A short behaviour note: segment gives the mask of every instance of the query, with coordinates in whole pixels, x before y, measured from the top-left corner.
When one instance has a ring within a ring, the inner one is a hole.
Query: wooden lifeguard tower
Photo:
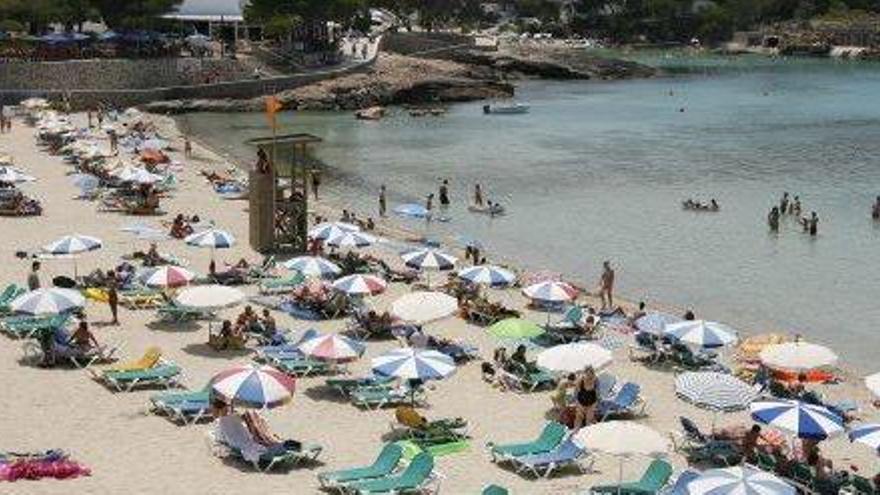
[[[322,139],[310,134],[299,133],[286,135],[252,139],[246,143],[263,151],[268,162],[267,167],[253,169],[249,175],[249,200],[250,244],[256,250],[263,253],[302,253],[307,250],[308,212],[308,195],[311,182],[311,170],[319,163],[310,154],[310,146],[322,143]]]

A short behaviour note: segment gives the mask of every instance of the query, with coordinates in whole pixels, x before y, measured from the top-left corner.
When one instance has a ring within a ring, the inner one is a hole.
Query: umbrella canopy
[[[753,387],[732,375],[713,372],[687,372],[681,374],[676,378],[675,389],[678,396],[696,406],[718,412],[728,412],[746,409],[757,396],[757,392]]]
[[[444,293],[431,291],[417,291],[406,294],[392,303],[390,313],[404,321],[416,324],[423,324],[450,316],[458,310],[458,303],[456,299]]]
[[[737,341],[737,336],[735,331],[731,328],[723,324],[715,322],[699,320],[693,321],[685,321],[666,325],[663,332],[665,335],[670,336],[683,343],[708,348],[722,347],[733,344]]]
[[[372,368],[374,372],[382,375],[404,379],[434,380],[446,378],[455,372],[455,363],[451,357],[438,351],[409,348],[399,348],[373,359]]]
[[[195,274],[181,267],[170,265],[156,268],[147,272],[143,278],[143,283],[148,286],[153,287],[178,287],[185,286],[195,278]]]
[[[153,184],[161,181],[164,177],[152,173],[141,167],[126,166],[114,172],[114,174],[121,182],[130,182],[140,184]]]
[[[665,455],[669,450],[669,444],[668,439],[651,428],[632,421],[625,421],[615,420],[594,424],[583,428],[574,435],[574,441],[586,450],[597,451],[611,455],[624,457],[639,456],[656,457]]]
[[[738,466],[721,469],[714,469],[706,471],[697,478],[687,484],[686,495],[796,495],[795,488],[771,473],[746,466]]]
[[[537,365],[551,371],[563,373],[572,373],[579,372],[588,367],[598,370],[607,366],[614,360],[610,351],[598,345],[591,343],[578,342],[554,346],[543,351],[537,356]]]
[[[13,184],[34,181],[34,177],[25,174],[11,167],[0,167],[0,183]]]
[[[175,300],[180,305],[185,307],[201,309],[216,309],[238,305],[244,300],[245,296],[241,291],[233,288],[220,285],[205,285],[185,289],[179,293]]]
[[[640,331],[657,335],[661,334],[667,325],[677,323],[683,321],[682,318],[667,313],[655,312],[650,312],[639,318],[634,322],[634,326]]]
[[[469,282],[476,284],[494,287],[504,287],[513,284],[516,278],[515,273],[500,267],[492,265],[480,265],[462,269],[458,273],[458,277]]]
[[[578,295],[578,290],[567,283],[559,281],[544,281],[529,286],[523,289],[523,294],[530,299],[546,302],[564,302],[574,300]]]
[[[828,438],[843,432],[843,419],[826,408],[798,401],[788,400],[763,400],[753,402],[750,407],[753,420],[782,430],[801,438],[820,440]]]
[[[352,248],[358,248],[370,246],[376,242],[376,238],[367,234],[359,232],[346,232],[330,238],[326,241],[328,246],[339,248],[345,247]]]
[[[852,429],[849,433],[849,439],[853,442],[858,442],[868,446],[872,449],[880,456],[880,423],[875,423],[873,424],[866,424]]]
[[[325,278],[332,278],[339,274],[342,270],[337,265],[321,257],[305,256],[301,256],[289,260],[283,263],[285,267],[291,270],[297,271],[306,276]]]
[[[72,234],[64,237],[44,246],[43,251],[54,255],[75,254],[98,249],[102,247],[102,241],[98,238],[76,234]]]
[[[880,373],[876,373],[866,378],[865,381],[866,386],[877,396],[880,397]]]
[[[452,256],[435,249],[429,248],[425,248],[406,252],[401,254],[401,257],[407,266],[415,269],[424,270],[439,270],[441,271],[453,269],[458,259]]]
[[[212,391],[233,404],[239,404],[254,407],[268,408],[284,404],[291,399],[295,386],[295,380],[291,377],[274,368],[268,366],[242,365],[230,369],[217,374],[211,381]]]
[[[10,304],[10,309],[14,312],[26,313],[36,315],[48,315],[61,313],[85,306],[85,298],[77,291],[69,289],[57,288],[46,288],[28,292],[14,299]]]
[[[219,249],[224,248],[229,248],[235,244],[235,238],[228,232],[221,230],[212,228],[204,231],[195,233],[185,238],[185,242],[189,245],[193,246],[215,248]]]
[[[387,285],[386,281],[379,277],[374,275],[369,275],[355,274],[338,279],[332,284],[333,288],[341,292],[351,295],[375,295],[381,293],[386,289]]]
[[[409,204],[402,204],[395,207],[393,211],[399,215],[415,218],[425,218],[431,214],[424,206],[414,203]]]
[[[347,337],[336,334],[327,334],[308,339],[297,347],[300,351],[307,355],[317,358],[331,360],[348,360],[355,359],[363,355],[366,348],[365,344]]]
[[[360,231],[359,227],[353,224],[341,222],[320,223],[308,231],[308,236],[313,239],[320,240],[327,240],[344,234],[348,232],[355,232]]]
[[[833,365],[837,362],[838,356],[828,348],[824,346],[801,341],[796,341],[768,346],[759,355],[762,363],[768,367],[796,371],[807,371],[818,368]]]
[[[75,174],[73,177],[72,184],[79,189],[84,191],[88,191],[96,189],[100,184],[100,179],[93,175],[87,174]]]
[[[496,338],[513,339],[526,339],[536,337],[544,333],[544,329],[535,323],[530,321],[518,318],[507,318],[494,324],[487,329],[488,333]]]

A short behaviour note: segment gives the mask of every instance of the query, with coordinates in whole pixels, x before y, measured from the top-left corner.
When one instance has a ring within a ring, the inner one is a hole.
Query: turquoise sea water
[[[284,115],[285,130],[311,132],[326,139],[319,156],[329,165],[325,187],[346,198],[357,212],[374,214],[379,184],[388,185],[391,202],[420,201],[449,177],[454,204],[448,213],[453,221],[429,228],[479,239],[492,251],[534,267],[559,270],[592,287],[597,282],[601,261],[608,258],[617,267],[619,290],[628,297],[696,309],[698,315],[755,330],[792,330],[829,344],[862,371],[873,371],[880,344],[880,224],[870,219],[870,204],[880,192],[880,65],[822,60],[694,57],[643,53],[639,58],[666,68],[667,77],[627,82],[526,82],[520,86],[518,99],[532,104],[530,115],[483,116],[478,103],[452,106],[447,116],[414,118],[399,110],[380,122],[358,122],[348,113]],[[239,159],[250,161],[253,153],[241,142],[266,132],[264,116],[199,114],[183,117],[184,124],[211,145]],[[819,236],[811,239],[789,218],[776,235],[768,232],[765,215],[784,191],[800,195],[805,213],[815,210],[820,217]],[[488,196],[505,204],[510,214],[494,220],[465,211],[475,182],[483,184]],[[720,201],[721,213],[683,212],[679,202],[689,196]]]

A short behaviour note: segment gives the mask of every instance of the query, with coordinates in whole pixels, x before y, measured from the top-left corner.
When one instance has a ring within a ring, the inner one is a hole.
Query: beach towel
[[[120,364],[106,369],[105,372],[135,371],[148,369],[153,367],[158,363],[161,358],[162,352],[160,348],[156,347],[150,347],[145,351],[144,355],[135,361]]]
[[[227,446],[237,451],[243,459],[249,462],[255,463],[259,461],[262,455],[267,451],[266,447],[255,442],[250,432],[241,417],[236,415],[229,415],[218,419],[215,433],[215,437],[218,442]]]

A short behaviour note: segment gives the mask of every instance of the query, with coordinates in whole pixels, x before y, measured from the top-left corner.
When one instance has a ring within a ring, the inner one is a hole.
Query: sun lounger
[[[370,409],[379,409],[383,407],[400,405],[405,404],[413,404],[420,402],[424,399],[424,392],[422,387],[412,387],[408,385],[393,387],[380,386],[360,387],[352,390],[350,395],[351,400],[354,405]]]
[[[209,384],[201,390],[192,392],[179,392],[158,394],[149,398],[154,412],[164,414],[171,420],[184,425],[194,424],[205,418],[210,418],[211,402],[211,385]]]
[[[510,495],[510,492],[505,488],[495,484],[491,484],[484,487],[481,492],[481,495]]]
[[[556,376],[550,372],[544,369],[536,367],[529,369],[518,365],[516,368],[512,370],[514,374],[520,382],[521,388],[525,391],[532,392],[544,388],[550,388],[556,385]]]
[[[26,290],[14,284],[9,284],[0,295],[0,314],[8,314],[12,311],[9,306],[12,301],[26,292]]]
[[[160,320],[165,322],[174,323],[179,323],[199,320],[214,319],[215,315],[208,311],[200,309],[188,308],[172,304],[170,304],[159,308],[157,312]]]
[[[260,294],[267,295],[291,291],[305,282],[305,278],[301,273],[297,272],[285,278],[273,279],[262,279],[259,285],[259,290]]]
[[[294,465],[306,462],[314,462],[323,449],[316,445],[303,445],[298,449],[287,448],[281,444],[271,447],[256,442],[242,418],[236,414],[218,418],[213,435],[217,455],[233,455],[251,464],[258,471],[267,472],[276,466],[287,465]]]
[[[684,417],[679,417],[683,433],[680,435],[673,433],[673,437],[676,450],[685,455],[689,462],[695,463],[710,462],[718,466],[728,466],[735,465],[741,458],[739,449],[735,443],[727,440],[715,440],[702,433],[693,421]],[[775,464],[769,471],[775,470]]]
[[[597,416],[602,422],[611,416],[616,416],[628,414],[637,415],[641,415],[644,411],[644,401],[640,394],[640,386],[634,383],[629,382],[622,385],[613,398],[606,400],[600,400],[597,410]]]
[[[682,471],[678,476],[673,484],[660,492],[661,495],[688,495],[688,484],[701,476],[701,472],[689,468]]]
[[[434,464],[431,454],[422,452],[416,455],[400,475],[387,477],[375,480],[357,482],[348,485],[346,489],[351,492],[360,494],[397,493],[439,493],[439,476],[433,472]]]
[[[874,487],[872,481],[864,477],[852,474],[849,486],[845,488],[846,492],[844,493],[849,493],[853,495],[880,495],[880,487]]]
[[[116,360],[115,355],[119,348],[118,346],[108,346],[104,345],[94,346],[85,349],[74,346],[67,343],[67,333],[63,331],[61,336],[56,338],[53,344],[53,355],[56,363],[60,361],[66,361],[81,369],[87,368],[95,364],[102,363],[108,363]],[[24,343],[24,349],[25,359],[30,362],[37,363],[42,362],[44,359],[42,347],[39,343],[32,341]]]
[[[128,392],[140,387],[151,387],[160,386],[166,388],[174,387],[179,385],[178,379],[181,372],[181,368],[173,363],[166,362],[162,362],[148,369],[125,371],[106,371],[93,375],[99,381],[113,388],[119,392]]]
[[[568,433],[567,427],[555,421],[552,421],[547,423],[538,438],[532,441],[523,443],[507,444],[496,445],[491,443],[487,445],[493,462],[499,462],[508,461],[516,457],[548,453],[557,447],[563,440]]]
[[[57,329],[65,327],[69,321],[70,315],[65,313],[49,316],[42,316],[20,315],[7,317],[0,320],[0,329],[11,338],[18,339],[24,339],[33,337],[40,331]]]
[[[376,460],[369,466],[335,471],[317,474],[322,487],[329,488],[338,488],[348,484],[388,477],[394,472],[403,456],[403,448],[399,445],[395,443],[389,443],[384,446]]]
[[[595,486],[590,489],[590,493],[596,494],[641,495],[654,495],[661,491],[668,482],[673,472],[671,465],[664,461],[660,460],[653,460],[639,481],[623,483],[619,485],[611,485]]]
[[[447,444],[467,439],[467,421],[462,418],[450,418],[429,421],[410,406],[399,406],[395,412],[396,423],[392,425],[392,430],[406,439],[411,441],[424,450],[428,450],[432,446]]]
[[[548,477],[557,470],[572,466],[576,467],[581,473],[587,472],[591,468],[585,468],[581,461],[587,456],[585,450],[576,444],[570,436],[551,451],[544,453],[512,457],[511,460],[516,467],[517,472],[532,475],[536,477]]]
[[[157,347],[150,347],[145,350],[143,355],[136,360],[119,363],[109,368],[105,368],[105,371],[110,372],[127,371],[142,370],[154,367],[160,362],[162,355],[161,349]]]
[[[331,378],[326,380],[326,385],[332,389],[336,390],[347,397],[354,389],[386,385],[394,381],[395,378],[378,375],[355,378]]]
[[[270,364],[286,374],[297,377],[316,375],[320,374],[323,375],[336,373],[340,368],[334,366],[329,362],[305,356],[287,356],[280,358],[273,358],[269,360]]]

